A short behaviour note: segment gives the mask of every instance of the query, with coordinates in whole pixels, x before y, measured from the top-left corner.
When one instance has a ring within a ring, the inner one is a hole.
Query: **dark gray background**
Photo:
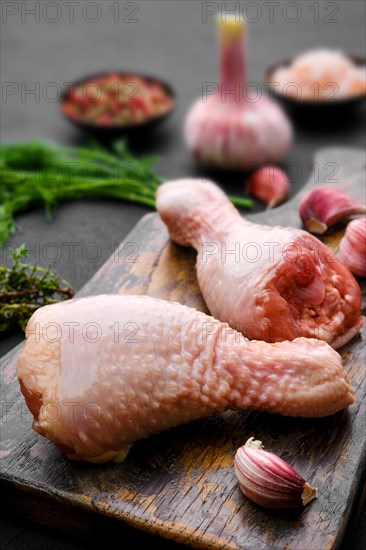
[[[75,7],[74,21],[70,21],[68,7],[60,0],[58,14],[51,2],[40,2],[40,21],[29,12],[38,2],[19,2],[19,11],[13,15],[6,15],[14,2],[1,2],[2,32],[1,69],[2,90],[1,105],[2,126],[1,139],[7,142],[21,142],[36,138],[51,139],[60,144],[85,144],[88,138],[72,127],[60,115],[52,94],[63,85],[82,76],[108,70],[134,70],[156,75],[170,82],[177,92],[177,108],[173,116],[152,134],[142,136],[131,145],[135,153],[156,153],[162,157],[157,170],[166,179],[188,176],[201,177],[209,173],[195,165],[185,148],[181,133],[184,116],[191,102],[200,95],[203,82],[215,82],[217,65],[214,21],[212,16],[204,17],[205,4],[198,1],[155,1],[119,2],[119,16],[111,8],[117,4],[113,1],[94,2],[99,6],[99,13],[82,0]],[[18,216],[19,230],[9,240],[10,245],[25,243],[32,252],[28,259],[52,267],[77,290],[91,277],[149,208],[106,200],[81,200],[56,207],[52,223],[47,223],[41,209]],[[283,1],[274,6],[274,19],[270,18],[269,7],[259,1],[257,11],[252,2],[226,2],[227,9],[238,5],[252,21],[248,31],[248,79],[262,85],[266,68],[276,62],[311,47],[327,47],[338,48],[356,55],[365,56],[365,2],[359,1],[315,2],[306,0],[291,3]],[[318,148],[335,145],[361,148],[365,146],[365,108],[361,107],[341,121],[341,111],[325,122],[318,117],[295,118],[295,141],[285,160],[292,183],[292,195],[298,191],[310,175],[313,154]],[[53,534],[41,534],[35,527],[23,524],[19,518],[7,518],[0,522],[2,533],[1,549],[63,548],[72,550],[80,547]],[[242,194],[245,176],[211,174],[228,191]],[[366,542],[360,526],[348,533],[345,548],[361,549]],[[12,334],[2,341],[2,355],[22,339],[22,334]],[[67,242],[77,242],[74,259],[69,256]],[[25,93],[39,86],[39,97]],[[10,85],[19,90],[12,95],[5,95]],[[220,8],[221,2],[209,2],[214,7]],[[356,533],[356,540],[351,544],[350,535]],[[263,205],[256,203],[255,210],[263,209]],[[3,254],[2,260],[8,262],[7,253]],[[98,15],[96,23],[89,21]],[[96,260],[90,256],[97,251]],[[56,251],[59,258],[53,261]]]

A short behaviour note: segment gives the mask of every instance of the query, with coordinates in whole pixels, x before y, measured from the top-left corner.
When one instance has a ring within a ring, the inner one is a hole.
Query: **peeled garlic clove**
[[[282,509],[303,507],[317,496],[318,490],[310,485],[288,464],[275,454],[264,450],[261,442],[250,437],[245,445],[238,449],[235,456],[235,471],[242,492],[252,501],[266,508],[275,509]]]
[[[340,242],[339,250],[342,261],[350,271],[356,275],[363,277],[366,277],[366,218],[359,219],[355,219],[348,224],[344,235]]]
[[[329,186],[327,187],[318,187],[306,194],[300,202],[299,210],[300,216],[307,230],[312,233],[321,234],[325,233],[329,227],[352,215],[366,213],[366,208],[360,202],[348,196],[340,190]]]
[[[272,165],[268,165],[256,170],[250,177],[248,183],[248,189],[249,193],[266,203],[269,209],[280,204],[286,200],[288,196],[290,186],[289,181],[284,171]]]

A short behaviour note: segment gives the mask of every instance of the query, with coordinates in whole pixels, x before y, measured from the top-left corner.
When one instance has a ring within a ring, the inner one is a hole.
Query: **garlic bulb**
[[[271,208],[282,203],[287,199],[289,192],[289,181],[284,171],[272,165],[267,165],[255,171],[250,177],[248,183],[248,189],[249,193],[263,201]]]
[[[235,471],[242,492],[252,501],[266,508],[275,509],[282,509],[303,507],[317,496],[317,489],[308,484],[292,467],[275,454],[264,450],[261,442],[250,437],[244,446],[238,449],[235,456]]]
[[[304,225],[309,232],[319,234],[325,233],[329,227],[339,222],[352,215],[358,214],[362,214],[366,212],[365,206],[358,201],[347,195],[338,189],[328,186],[324,186],[315,188],[304,196],[301,201],[299,207],[299,213]]]
[[[345,234],[341,240],[339,248],[342,261],[348,268],[354,274],[362,277],[366,277],[366,218],[360,218],[352,221],[347,225]]]
[[[220,68],[220,85],[210,83],[215,92],[198,99],[189,110],[185,123],[184,134],[187,145],[196,158],[204,163],[226,169],[247,169],[257,165],[280,160],[288,150],[292,139],[292,131],[289,121],[281,109],[267,98],[262,96],[261,89],[251,94],[245,80],[243,43],[246,23],[238,16],[221,15],[217,19],[219,34]]]

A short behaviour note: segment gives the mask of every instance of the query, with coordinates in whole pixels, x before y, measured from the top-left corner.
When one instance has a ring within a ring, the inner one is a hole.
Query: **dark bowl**
[[[110,71],[87,76],[79,80],[74,82],[62,92],[59,102],[62,115],[75,126],[100,138],[113,138],[124,135],[136,135],[140,132],[150,131],[160,124],[172,114],[176,104],[176,94],[170,84],[158,78],[148,75],[128,71],[124,72],[118,71],[119,72]],[[142,78],[150,83],[156,83],[160,84],[167,94],[173,101],[171,108],[166,112],[151,117],[146,120],[140,122],[125,124],[121,123],[106,125],[94,122],[79,120],[64,112],[62,108],[64,102],[69,98],[72,91],[75,87],[83,84],[95,79],[106,77],[111,74],[115,74],[121,76],[129,76]]]
[[[294,98],[287,96],[272,88],[271,93],[273,97],[279,100],[285,106],[290,108],[291,110],[302,111],[306,114],[319,114],[332,115],[337,112],[337,115],[345,113],[364,102],[366,98],[366,94],[353,95],[345,98],[335,99],[313,101]],[[266,76],[266,83],[270,83],[272,79],[272,75],[274,71],[282,67],[287,67],[293,62],[294,58],[291,58],[273,65],[268,68],[265,74]],[[346,56],[353,61],[355,65],[364,66],[366,65],[366,59],[351,55]]]

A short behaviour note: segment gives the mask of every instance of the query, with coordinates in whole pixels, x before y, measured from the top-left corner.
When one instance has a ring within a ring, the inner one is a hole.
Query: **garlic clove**
[[[248,189],[249,193],[266,203],[270,209],[286,200],[288,196],[290,187],[289,181],[284,171],[272,165],[267,165],[255,171],[250,177],[248,183]]]
[[[303,223],[308,231],[312,233],[321,234],[325,233],[329,227],[352,215],[365,213],[366,209],[363,204],[335,188],[327,186],[328,187],[319,187],[314,189],[305,195],[302,199],[299,206],[299,212]]]
[[[339,249],[341,258],[343,262],[350,271],[356,275],[363,277],[366,277],[366,218],[360,218],[352,221],[347,225],[345,233],[340,242]]]
[[[235,457],[235,472],[241,489],[245,496],[254,502],[266,508],[273,509],[302,508],[316,497],[318,490],[309,484],[288,464],[275,454],[264,450],[261,442],[250,437],[245,444],[237,450]]]

